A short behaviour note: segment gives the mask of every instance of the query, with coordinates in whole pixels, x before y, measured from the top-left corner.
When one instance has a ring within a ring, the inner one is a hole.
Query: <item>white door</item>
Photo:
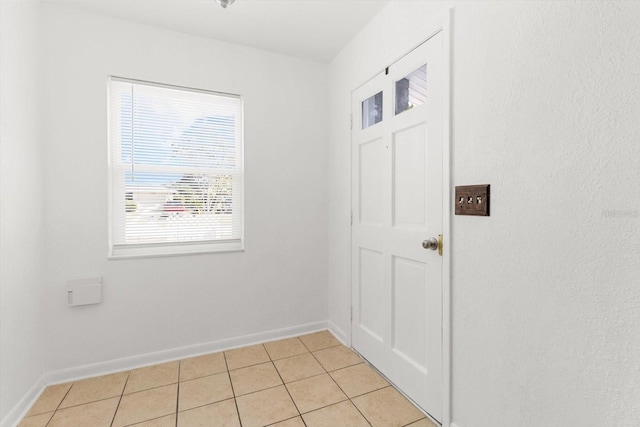
[[[425,249],[422,242],[442,234],[443,218],[443,94],[442,35],[441,31],[382,73],[353,92],[352,99],[352,205],[353,215],[352,238],[352,346],[424,410],[437,420],[442,421],[442,258],[437,250]]]

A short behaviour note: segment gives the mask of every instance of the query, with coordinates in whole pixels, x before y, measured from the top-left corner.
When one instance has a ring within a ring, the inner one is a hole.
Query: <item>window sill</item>
[[[162,245],[115,245],[110,248],[108,260],[116,260],[138,258],[172,257],[176,256],[195,255],[217,253],[244,252],[244,243],[240,240],[223,242]]]

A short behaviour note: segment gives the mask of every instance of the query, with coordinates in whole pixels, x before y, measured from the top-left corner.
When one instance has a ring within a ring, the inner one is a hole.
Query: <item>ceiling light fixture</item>
[[[228,8],[227,7],[235,2],[235,0],[216,0],[221,6],[224,9]]]

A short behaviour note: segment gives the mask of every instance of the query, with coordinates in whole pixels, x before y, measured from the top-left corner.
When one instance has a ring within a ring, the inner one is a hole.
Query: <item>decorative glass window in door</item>
[[[397,115],[405,111],[425,103],[427,96],[427,65],[425,64],[400,80],[396,81],[395,88],[395,114]]]
[[[378,123],[382,121],[383,115],[383,92],[379,92],[367,99],[362,102],[362,129],[365,129]]]

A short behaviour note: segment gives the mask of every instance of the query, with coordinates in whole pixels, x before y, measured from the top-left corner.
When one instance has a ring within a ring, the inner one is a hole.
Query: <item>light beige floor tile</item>
[[[236,399],[241,420],[243,427],[257,427],[271,424],[291,418],[299,414],[287,391],[283,385],[277,387],[241,396]]]
[[[389,383],[376,372],[376,371],[366,364],[363,363],[352,366],[331,372],[330,374],[334,380],[346,394],[350,398],[383,388],[389,386]]]
[[[124,393],[127,394],[175,383],[179,382],[178,381],[179,362],[175,361],[137,369],[131,371]]]
[[[178,427],[240,427],[240,424],[235,403],[233,399],[224,401],[178,413]]]
[[[180,381],[184,381],[224,372],[227,370],[223,352],[219,352],[186,359],[180,361]]]
[[[405,427],[439,427],[429,419],[425,418],[421,420],[414,423],[412,423]]]
[[[272,424],[268,427],[305,427],[305,425],[301,417],[297,417],[287,420]]]
[[[58,407],[71,387],[73,383],[65,383],[56,385],[48,386],[39,397],[26,416],[30,416],[55,411]]]
[[[322,366],[328,371],[332,371],[360,363],[364,361],[355,353],[351,350],[341,345],[317,351],[313,353]]]
[[[314,351],[334,346],[341,344],[330,332],[325,330],[326,331],[322,331],[310,334],[299,337],[300,339],[309,350],[310,351]]]
[[[361,427],[369,427],[369,424],[351,402],[347,401],[316,410],[302,415],[307,427],[333,427],[338,426]]]
[[[63,409],[56,411],[47,427],[73,427],[77,426],[106,427],[110,427],[120,399],[120,397],[108,399]]]
[[[272,360],[280,359],[306,353],[309,351],[307,349],[298,338],[290,338],[282,340],[270,342],[264,344],[265,348]]]
[[[274,363],[284,382],[286,383],[306,378],[325,373],[325,371],[312,354],[308,353],[301,355],[274,361]]]
[[[131,426],[140,427],[175,427],[176,423],[176,416],[177,415],[173,414],[168,416],[162,417],[140,423],[134,424]]]
[[[228,399],[233,397],[233,391],[229,379],[228,372],[217,374],[179,383],[179,411],[182,411]]]
[[[53,411],[48,413],[46,413],[25,418],[19,423],[18,427],[45,427],[53,415]]]
[[[403,426],[423,418],[424,414],[420,411],[397,391],[392,386],[354,398],[352,401],[370,423],[374,427],[390,427]]]
[[[304,413],[348,399],[346,396],[335,383],[328,374],[321,375],[290,383],[286,385],[300,413]]]
[[[71,388],[62,402],[59,408],[64,408],[81,404],[92,402],[122,395],[123,390],[129,374],[128,372],[122,372],[83,380],[74,382]]]
[[[260,344],[252,346],[226,351],[225,353],[227,365],[229,370],[241,368],[270,361],[269,357],[263,345]]]
[[[229,372],[233,386],[233,390],[236,396],[238,396],[257,391],[269,388],[282,384],[280,377],[273,364],[269,362],[262,364],[256,365],[231,371]]]
[[[161,417],[175,413],[177,405],[177,392],[178,384],[173,384],[123,396],[112,427],[121,427]]]

